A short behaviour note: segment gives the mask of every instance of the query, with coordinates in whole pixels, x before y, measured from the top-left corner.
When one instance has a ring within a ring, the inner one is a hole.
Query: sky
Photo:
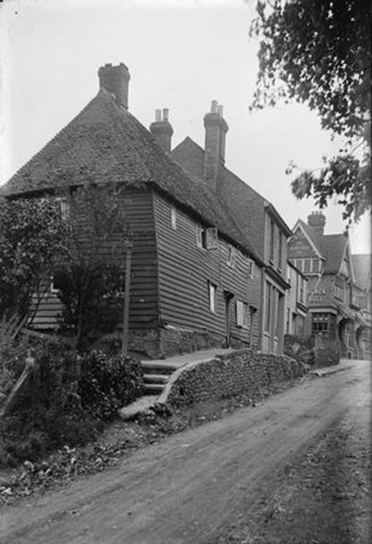
[[[5,0],[0,9],[0,48],[1,52],[0,77],[0,184],[6,181],[78,113],[98,92],[98,69],[102,64],[124,62],[130,70],[129,109],[146,128],[154,119],[156,108],[170,108],[170,121],[174,130],[172,148],[188,136],[204,147],[203,117],[209,110],[213,98],[224,106],[224,116],[229,126],[226,142],[226,166],[270,201],[291,228],[299,218],[304,219],[316,208],[312,200],[298,200],[291,194],[290,183],[293,178],[284,172],[291,160],[301,168],[319,168],[322,164],[322,157],[335,155],[343,142],[331,140],[330,134],[322,131],[317,114],[298,104],[282,105],[251,113],[249,109],[255,86],[258,67],[257,54],[258,42],[248,36],[250,24],[255,14],[255,0],[85,0]],[[371,250],[369,217],[364,217],[360,223],[349,230],[352,253],[365,253]],[[331,202],[324,211],[327,219],[325,234],[331,234],[345,231],[341,207]]]

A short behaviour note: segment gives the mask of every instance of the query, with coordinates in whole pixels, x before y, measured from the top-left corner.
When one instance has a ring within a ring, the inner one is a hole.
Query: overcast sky
[[[291,228],[299,217],[306,221],[307,215],[316,208],[311,200],[299,201],[292,196],[290,189],[291,177],[284,173],[290,160],[301,167],[320,168],[322,156],[336,154],[341,142],[332,142],[329,134],[322,131],[316,114],[297,104],[251,113],[248,108],[253,95],[257,71],[257,43],[248,36],[250,23],[254,14],[255,0],[173,0],[100,0],[7,0],[0,7],[1,85],[1,183],[8,179],[80,111],[98,91],[98,67],[103,64],[124,62],[130,70],[129,109],[147,128],[153,120],[156,108],[170,108],[170,122],[174,127],[173,147],[188,136],[204,147],[203,118],[213,98],[224,105],[224,116],[229,126],[226,147],[226,166],[272,202]],[[369,220],[364,220],[351,230],[352,253],[370,252]],[[325,211],[327,234],[342,232],[346,226],[341,219],[342,210],[331,203]]]

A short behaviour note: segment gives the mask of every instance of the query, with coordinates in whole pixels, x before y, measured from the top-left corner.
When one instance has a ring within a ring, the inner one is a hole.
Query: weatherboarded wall
[[[284,355],[264,354],[247,349],[243,349],[210,361],[191,364],[180,369],[168,385],[163,400],[173,405],[184,405],[230,397],[239,394],[244,393],[254,398],[261,393],[262,389],[275,383],[304,375],[307,368],[301,363]]]

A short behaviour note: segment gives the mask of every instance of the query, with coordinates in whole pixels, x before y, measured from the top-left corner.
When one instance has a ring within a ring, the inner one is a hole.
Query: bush
[[[111,421],[116,417],[118,409],[136,399],[142,393],[142,368],[137,360],[119,355],[107,354],[101,351],[94,351],[84,356],[82,362],[83,372],[78,376],[74,356],[62,346],[53,344],[39,343],[35,348],[40,369],[34,377],[34,386],[18,401],[13,413],[0,420],[0,466],[14,466],[26,460],[34,461],[59,447],[66,445],[71,447],[83,445],[94,439],[103,428],[103,422]],[[13,378],[13,383],[22,368],[15,359],[16,373],[9,371]],[[11,364],[7,358],[7,368],[11,369]]]
[[[114,355],[109,355],[101,351],[93,351],[83,359],[83,365],[85,369],[78,385],[78,393],[81,399],[82,405],[91,409],[98,420],[109,421],[115,418],[119,408],[129,404],[141,395],[143,387],[143,372],[140,363],[135,359],[118,354]]]

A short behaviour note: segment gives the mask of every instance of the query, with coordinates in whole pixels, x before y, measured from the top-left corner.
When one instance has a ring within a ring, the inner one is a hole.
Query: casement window
[[[216,313],[217,311],[217,286],[211,282],[208,281],[208,288],[209,304],[209,308],[212,313]]]
[[[315,273],[319,273],[320,271],[320,259],[318,258],[313,258],[312,263],[312,272]]]
[[[229,244],[228,249],[227,259],[226,263],[229,267],[234,268],[235,268],[236,261],[237,255],[237,249],[230,245]]]
[[[247,329],[249,328],[250,314],[249,305],[246,303],[241,301],[237,301],[236,304],[236,320],[237,326],[241,328]]]
[[[317,334],[320,333],[324,334],[329,332],[329,314],[325,313],[315,313],[313,314],[312,315],[312,332]]]
[[[213,227],[208,228],[204,228],[199,225],[197,225],[196,235],[197,247],[207,249],[217,249],[218,245],[218,232],[217,228]]]
[[[173,230],[176,230],[177,228],[177,214],[176,210],[172,205],[171,210],[171,225]]]

